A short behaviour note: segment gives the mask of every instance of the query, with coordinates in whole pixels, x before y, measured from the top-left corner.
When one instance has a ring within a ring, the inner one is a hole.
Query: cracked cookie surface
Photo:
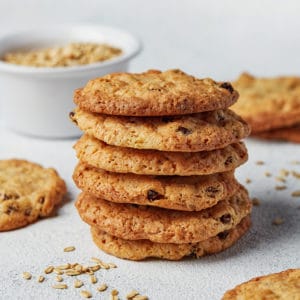
[[[229,110],[219,110],[189,115],[172,117],[149,117],[145,118],[131,117],[121,117],[90,113],[77,108],[71,115],[72,119],[82,131],[103,141],[108,144],[121,147],[126,147],[138,149],[153,149],[163,151],[194,152],[201,151],[208,151],[223,148],[230,144],[235,143],[249,135],[250,129],[247,123],[241,118],[233,112]]]
[[[37,164],[23,160],[13,159],[9,160],[0,160],[0,231],[12,230],[34,222],[40,217],[45,217],[51,214],[55,206],[61,202],[62,198],[66,191],[66,187],[64,182],[59,176],[55,170],[51,168],[46,169]]]
[[[115,73],[106,75],[102,77],[90,80],[84,88],[76,90],[74,96],[74,102],[80,107],[85,110],[98,113],[113,115],[136,116],[155,116],[178,115],[187,114],[226,108],[233,104],[238,99],[238,94],[228,82],[218,83],[209,78],[203,79],[198,79],[179,70],[170,70],[163,72],[156,70],[150,70],[141,74],[127,73]]]
[[[202,241],[214,236],[237,225],[251,210],[251,202],[245,189],[241,185],[239,190],[235,195],[228,199],[218,202],[215,206],[198,212],[178,211],[154,207],[128,204],[113,203],[91,195],[92,194],[83,193],[79,195],[76,204],[77,209],[83,221],[108,233],[108,234],[128,240],[136,240],[145,239],[160,243],[192,243]]]
[[[222,299],[225,300],[242,300],[265,299],[290,300],[300,300],[300,269],[289,269],[278,273],[276,273],[254,278],[237,286],[233,289],[225,293]]]
[[[155,243],[148,240],[125,240],[108,234],[95,227],[91,227],[91,232],[93,240],[98,247],[109,254],[125,259],[136,260],[141,260],[152,257],[170,260],[179,260],[186,256],[191,256],[198,258],[203,256],[220,252],[230,247],[247,232],[251,224],[250,216],[246,216],[237,226],[229,230],[220,233],[216,236],[197,243],[176,244],[168,243]]]
[[[153,150],[142,150],[131,148],[118,147],[109,145],[91,136],[85,134],[78,140],[74,146],[78,159],[92,166],[112,172],[123,173],[131,173],[149,175],[177,175],[181,176],[200,175],[204,175],[230,171],[236,168],[247,161],[248,157],[247,150],[244,143],[240,142],[229,145],[222,149],[218,149],[210,151],[196,152],[169,152]]]
[[[80,189],[95,196],[117,203],[128,203],[161,207],[170,209],[188,211],[198,211],[212,206],[220,201],[233,195],[238,190],[239,185],[234,176],[233,172],[221,173],[203,176],[156,176],[114,173],[92,167],[83,163],[79,163],[75,169],[73,176],[74,181]]]

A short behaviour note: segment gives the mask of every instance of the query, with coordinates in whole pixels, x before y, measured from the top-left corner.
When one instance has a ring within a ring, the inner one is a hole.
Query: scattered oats
[[[83,286],[85,284],[80,280],[75,280],[74,282],[74,286],[75,288],[79,288]]]
[[[128,300],[134,299],[132,298],[136,296],[139,295],[139,292],[135,290],[133,290],[127,294],[126,297]]]
[[[29,272],[23,272],[22,275],[23,278],[27,280],[29,280],[33,277],[32,276]]]
[[[266,177],[271,177],[272,175],[270,172],[266,171],[265,174]]]
[[[71,276],[76,276],[81,274],[81,272],[80,271],[72,270],[67,270],[65,273],[66,275]]]
[[[285,169],[281,169],[279,175],[280,173],[280,176],[286,177],[291,173],[289,171]]]
[[[64,247],[64,252],[71,252],[75,250],[76,248],[74,246],[70,246],[65,248]]]
[[[57,268],[54,268],[53,272],[59,275],[61,275],[65,273],[61,270]]]
[[[286,181],[286,179],[280,176],[278,176],[275,178],[276,180],[277,181],[285,183]]]
[[[58,285],[53,285],[52,288],[57,289],[66,289],[69,287],[65,284],[56,284]]]
[[[96,266],[91,266],[90,269],[91,270],[94,272],[98,271],[101,267],[99,266],[101,265],[94,265]]]
[[[106,269],[110,269],[110,268],[109,264],[102,262],[100,264],[101,268]]]
[[[65,270],[72,268],[71,267],[71,266],[68,262],[68,264],[57,266],[56,269]]]
[[[300,179],[300,173],[295,171],[293,171],[291,172],[292,176],[294,176],[296,178]]]
[[[136,296],[131,299],[133,300],[148,300],[148,297],[143,295],[136,295]]]
[[[62,282],[63,280],[62,276],[59,275],[55,277],[55,280],[58,282]]]
[[[99,292],[102,292],[106,290],[107,289],[107,285],[105,284],[100,285],[97,289]]]
[[[108,263],[108,266],[111,268],[117,268],[117,265],[113,263]]]
[[[84,272],[89,275],[94,275],[94,271],[93,271],[89,268]]]
[[[83,268],[82,265],[78,264],[73,268],[77,271],[80,272],[82,272]]]
[[[89,291],[85,290],[81,290],[83,291],[80,291],[80,295],[84,298],[91,298],[92,296],[92,295]]]
[[[117,296],[119,294],[118,290],[114,289],[111,291],[111,295],[113,296]]]
[[[255,206],[259,206],[261,203],[260,199],[256,198],[253,198],[252,200],[252,204]]]
[[[300,197],[300,190],[297,190],[293,192],[291,194],[292,197]]]
[[[95,262],[99,264],[100,263],[101,263],[103,262],[99,259],[95,257],[93,257],[92,256],[91,261]]]
[[[97,283],[98,280],[97,279],[94,275],[91,275],[90,278],[90,282],[93,284]]]
[[[81,270],[82,272],[86,272],[90,269],[87,267],[85,267],[83,265]]]
[[[284,186],[275,186],[275,189],[278,190],[285,190],[287,187],[283,185]]]
[[[283,224],[284,220],[280,217],[278,217],[274,219],[272,223],[274,225],[279,225]]]
[[[256,165],[263,165],[266,164],[262,161],[256,161]]]
[[[45,277],[43,276],[39,276],[37,281],[40,283],[42,283],[45,279]]]
[[[252,182],[252,180],[248,178],[244,181],[248,184]]]
[[[49,274],[53,272],[54,268],[53,266],[48,266],[50,267],[47,267],[44,271],[45,274]]]

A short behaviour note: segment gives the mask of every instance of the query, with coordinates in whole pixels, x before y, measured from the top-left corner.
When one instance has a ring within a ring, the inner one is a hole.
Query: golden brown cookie
[[[246,216],[237,226],[229,230],[221,232],[216,236],[197,243],[176,244],[168,243],[154,243],[148,240],[125,240],[108,234],[100,230],[96,227],[91,227],[92,238],[98,247],[109,254],[125,259],[136,260],[141,260],[152,257],[170,260],[179,260],[186,256],[191,256],[198,258],[203,256],[220,252],[230,247],[240,238],[244,235],[249,228],[251,223],[250,216]]]
[[[222,149],[218,149],[206,152],[166,152],[154,150],[142,150],[112,146],[105,143],[91,136],[83,135],[74,146],[78,159],[90,165],[113,172],[124,173],[130,173],[152,175],[179,175],[183,176],[198,175],[203,175],[231,171],[247,161],[248,157],[247,150],[244,143],[240,142],[229,145]]]
[[[146,118],[130,117],[120,117],[97,114],[90,113],[77,108],[70,116],[80,129],[89,134],[103,141],[108,144],[123,147],[128,147],[138,149],[152,149],[164,151],[172,151],[189,152],[206,151],[223,148],[249,135],[250,131],[249,126],[238,116],[230,110],[219,110],[190,115],[171,117],[150,117]]]
[[[23,160],[13,159],[9,160],[0,160],[0,231],[4,231],[18,228],[34,222],[40,217],[45,217],[51,214],[55,206],[61,202],[62,198],[66,191],[66,187],[64,182],[53,168],[46,169],[37,164]]]
[[[233,110],[247,121],[251,126],[252,130],[252,134],[272,129],[290,126],[300,122],[300,77],[288,77],[266,78],[257,78],[246,73],[243,73],[233,84],[240,94],[239,100],[232,107]]]
[[[112,115],[135,116],[155,116],[178,115],[187,114],[226,108],[234,103],[238,99],[238,94],[232,87],[230,83],[218,83],[210,79],[198,79],[179,70],[170,70],[163,72],[155,70],[150,70],[146,72],[138,74],[122,73],[115,73],[91,80],[88,83],[83,89],[79,89],[75,91],[74,102],[84,110],[99,113]]]
[[[76,202],[77,209],[83,221],[102,230],[114,236],[129,240],[147,239],[159,243],[193,243],[205,240],[233,227],[237,225],[251,210],[251,202],[245,189],[241,187],[239,191],[229,199],[220,201],[213,207],[197,212],[193,212],[169,210],[161,208],[131,204],[123,204],[110,202],[86,193],[80,194]]]
[[[300,143],[300,124],[297,124],[296,126],[290,127],[274,129],[269,131],[260,132],[254,135],[256,137],[269,140],[276,140],[287,141],[296,143]]]
[[[259,300],[263,299],[278,300],[300,300],[300,269],[289,269],[278,273],[270,274],[268,275],[254,278],[247,282],[241,284],[237,286],[233,289],[225,293],[222,299],[225,300]]]
[[[239,185],[234,176],[233,171],[225,173],[221,173],[203,176],[153,176],[130,174],[131,173],[123,174],[110,172],[87,165],[83,163],[79,163],[75,169],[73,176],[74,181],[78,187],[85,192],[93,194],[94,196],[118,203],[128,203],[161,207],[171,209],[189,211],[198,211],[212,206],[221,200],[230,197],[239,189]]]

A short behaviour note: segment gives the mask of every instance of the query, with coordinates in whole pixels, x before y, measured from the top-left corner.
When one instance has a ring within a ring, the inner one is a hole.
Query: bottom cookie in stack
[[[92,227],[92,234],[95,242],[102,250],[123,258],[138,260],[148,257],[156,257],[174,260],[193,254],[197,257],[207,254],[219,252],[229,247],[245,233],[250,225],[251,204],[246,190],[241,185],[235,195],[220,201],[212,207],[198,211],[179,211],[155,207],[110,202],[84,192],[79,195],[76,206],[82,219]]]

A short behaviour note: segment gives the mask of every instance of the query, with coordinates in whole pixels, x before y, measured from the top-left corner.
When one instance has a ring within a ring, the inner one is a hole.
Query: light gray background
[[[88,228],[79,218],[72,204],[77,192],[70,177],[76,161],[72,147],[73,141],[44,141],[18,136],[0,126],[0,158],[19,157],[36,161],[46,166],[54,166],[66,180],[70,194],[70,200],[60,209],[57,217],[46,219],[20,230],[0,234],[0,299],[79,299],[78,290],[55,291],[50,286],[54,283],[51,276],[44,284],[38,284],[33,280],[26,283],[19,275],[26,270],[38,276],[47,265],[68,262],[88,263],[90,256],[99,256],[105,260],[116,262],[120,268],[98,274],[99,282],[106,282],[110,288],[119,288],[122,300],[129,290],[135,288],[153,299],[219,299],[226,290],[252,277],[293,267],[300,267],[299,246],[300,200],[290,198],[290,192],[299,188],[299,180],[289,177],[286,191],[275,192],[274,187],[277,183],[274,178],[265,178],[264,172],[269,171],[276,175],[282,167],[300,172],[300,166],[291,165],[290,161],[300,158],[299,145],[247,141],[250,157],[249,162],[238,170],[237,175],[243,184],[248,177],[254,181],[247,186],[251,194],[262,199],[262,205],[253,209],[253,229],[233,247],[223,253],[202,259],[179,262],[151,261],[137,263],[114,258],[100,252],[92,242]],[[144,50],[131,66],[131,70],[140,71],[150,68],[179,68],[199,76],[210,76],[220,80],[234,79],[241,71],[247,70],[257,75],[299,74],[300,32],[300,6],[299,1],[163,1],[75,1],[32,1],[0,0],[0,33],[29,26],[37,26],[41,24],[88,22],[120,26],[133,32],[143,40]],[[274,217],[283,217],[285,221],[281,226],[271,225]],[[63,248],[69,245],[76,245],[76,252],[64,253]],[[101,296],[93,292],[96,299],[108,299],[109,291]],[[258,160],[263,160],[267,163],[260,167],[254,163]],[[86,288],[94,291],[85,278]],[[10,99],[2,99],[4,105]]]

